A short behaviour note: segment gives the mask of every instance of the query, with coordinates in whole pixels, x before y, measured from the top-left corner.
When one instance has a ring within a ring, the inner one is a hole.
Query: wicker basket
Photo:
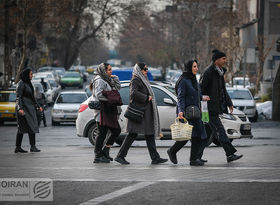
[[[170,126],[171,130],[172,139],[176,141],[184,141],[189,140],[191,139],[193,126],[188,124],[187,120],[184,118],[183,118],[185,123],[180,122],[179,119],[180,118],[176,118],[174,123]]]

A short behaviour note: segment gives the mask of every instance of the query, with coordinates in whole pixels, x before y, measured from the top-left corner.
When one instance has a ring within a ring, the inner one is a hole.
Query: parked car
[[[74,72],[67,71],[62,77],[60,81],[60,84],[62,88],[67,87],[75,87],[82,88],[83,86],[83,80],[79,72],[76,72],[72,71]]]
[[[227,87],[227,90],[230,97],[232,99],[233,105],[236,109],[243,111],[252,122],[256,122],[258,118],[258,112],[256,108],[256,104],[255,100],[250,91],[248,88],[231,88]]]
[[[238,88],[244,88],[244,86],[249,89],[255,86],[254,85],[253,83],[250,83],[249,78],[246,77],[244,80],[244,77],[234,77],[233,80],[233,84],[232,82],[233,87]]]
[[[160,81],[164,80],[163,74],[162,74],[161,70],[157,68],[153,68],[149,67],[149,72],[152,74],[154,82],[155,81]]]
[[[15,106],[16,98],[16,94],[15,90],[8,90],[6,91],[0,91],[0,124],[3,124],[4,121],[16,121],[16,115]]]
[[[150,83],[154,91],[159,112],[159,116],[161,128],[161,132],[165,135],[160,140],[171,139],[171,132],[170,125],[173,124],[176,117],[176,106],[177,98],[173,92],[155,83]],[[248,119],[243,112],[234,109],[234,114],[225,114],[221,116],[221,120],[230,139],[245,138],[252,138],[251,129],[251,124]],[[88,102],[93,98],[90,97],[80,105],[78,116],[76,122],[76,129],[78,137],[88,137],[90,142],[94,145],[97,132],[96,124],[93,118],[93,110],[88,108]],[[123,82],[121,85],[120,94],[122,98],[123,102],[122,109],[122,113],[120,116],[119,121],[122,132],[118,138],[116,139],[116,143],[121,144],[126,134],[125,132],[126,122],[127,119],[124,117],[124,113],[128,105],[129,101],[129,83]],[[207,125],[208,143],[210,144],[213,142],[217,144],[216,135],[214,131]],[[140,135],[136,139],[144,139],[144,136]]]
[[[68,70],[71,71],[75,71],[80,73],[82,77],[84,82],[86,82],[88,77],[89,77],[89,73],[87,72],[86,71],[86,67],[84,66],[79,65],[77,66],[73,66]]]
[[[58,125],[62,122],[75,122],[77,117],[79,107],[81,103],[85,101],[88,97],[86,93],[83,91],[64,91],[60,93],[55,102],[51,112],[52,124],[54,126]]]
[[[55,80],[58,84],[60,80],[60,79],[59,75],[54,71],[47,71],[45,72],[38,72],[33,74],[33,80],[41,80],[39,79],[44,78],[45,81],[50,79]]]
[[[49,105],[54,103],[56,94],[56,89],[53,89],[50,84],[49,81],[50,80],[46,80],[45,82],[47,86],[47,90],[45,92],[42,85],[40,82],[42,80],[35,80],[31,79],[33,80],[31,81],[34,87],[34,90],[36,86],[39,86],[40,88],[41,93],[42,92],[44,93],[47,100],[47,102]],[[43,91],[41,89],[41,85],[43,90]]]
[[[180,76],[182,72],[181,70],[168,70],[166,73],[165,79],[167,80],[165,81],[170,81],[175,74],[176,76],[176,74]]]
[[[43,67],[39,68],[37,72],[48,72],[46,71],[54,72],[52,71],[56,72],[56,73],[59,77],[60,78],[63,74],[64,76],[65,70],[66,69],[62,67],[58,67],[46,66],[47,67]]]

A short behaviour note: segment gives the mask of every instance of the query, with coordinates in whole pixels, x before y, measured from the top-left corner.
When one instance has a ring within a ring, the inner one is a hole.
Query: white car
[[[85,91],[64,91],[60,93],[55,102],[51,112],[52,124],[53,126],[58,125],[62,122],[75,122],[78,114],[78,110],[80,106],[81,103],[85,101],[88,97]]]
[[[176,109],[177,97],[169,90],[157,84],[151,82],[151,85],[154,91],[156,97],[156,101],[158,106],[160,123],[161,127],[161,131],[164,136],[160,139],[171,139],[171,132],[170,125],[173,124],[176,117]],[[230,139],[245,138],[252,138],[251,129],[251,124],[248,119],[243,112],[234,109],[234,114],[225,114],[221,116],[222,122],[228,135]],[[80,105],[78,116],[76,122],[76,129],[78,137],[88,137],[90,142],[94,145],[97,132],[96,124],[93,118],[93,113],[94,111],[88,108],[88,103],[92,98],[90,97]],[[125,133],[126,127],[126,118],[124,117],[124,113],[126,109],[129,102],[129,83],[122,83],[121,85],[120,94],[122,98],[123,103],[122,107],[122,113],[120,116],[119,121],[122,131],[120,135],[116,140],[116,144],[121,144],[123,139],[127,133]],[[210,127],[207,127],[207,132],[209,139],[209,145],[212,141],[217,144],[215,140],[215,132],[212,131]],[[139,135],[137,139],[144,139],[144,136]]]
[[[48,105],[49,104],[53,104],[55,99],[56,93],[56,89],[53,89],[50,84],[49,81],[45,81],[45,82],[47,86],[47,90],[44,92],[47,100]],[[32,84],[41,84],[40,81],[42,80],[33,80],[32,78]]]
[[[243,111],[252,122],[256,122],[258,118],[258,113],[256,108],[256,104],[255,100],[250,91],[248,88],[237,88],[233,87],[235,88],[226,88],[229,95],[233,103],[233,106],[237,109]]]

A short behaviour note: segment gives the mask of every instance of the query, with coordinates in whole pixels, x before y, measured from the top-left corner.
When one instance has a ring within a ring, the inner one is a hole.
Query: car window
[[[169,106],[168,104],[164,103],[163,99],[166,98],[172,99],[169,95],[162,90],[158,88],[154,87],[152,87],[156,98],[156,102],[158,106]]]
[[[16,94],[14,93],[0,93],[0,102],[15,102],[16,100]]]
[[[231,99],[236,99],[251,100],[252,98],[252,97],[249,91],[243,90],[228,90],[228,93]]]
[[[87,98],[86,94],[62,94],[58,97],[57,102],[58,103],[81,103],[87,99]]]
[[[122,101],[124,105],[128,105],[129,103],[129,86],[125,86],[127,87],[122,87],[119,92],[120,92],[120,93],[122,100]]]

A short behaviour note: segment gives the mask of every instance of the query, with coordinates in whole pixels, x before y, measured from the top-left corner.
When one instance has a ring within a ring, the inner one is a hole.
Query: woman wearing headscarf
[[[127,132],[129,133],[124,140],[119,151],[115,160],[116,161],[122,164],[130,164],[125,158],[130,147],[138,134],[144,134],[150,156],[153,164],[161,164],[169,160],[161,158],[159,154],[156,149],[155,137],[159,136],[160,132],[160,128],[158,111],[155,99],[155,96],[147,77],[148,70],[147,66],[143,63],[137,63],[133,69],[133,74],[132,79],[130,85],[130,100],[137,106],[146,108],[144,114],[142,121],[140,123],[129,119],[127,121]]]
[[[17,132],[15,153],[21,152],[22,154],[28,152],[21,148],[21,145],[24,133],[28,133],[29,137],[30,145],[31,145],[30,152],[41,152],[35,145],[35,133],[39,133],[38,123],[36,114],[38,110],[42,111],[43,109],[38,104],[34,96],[34,90],[33,86],[31,82],[32,78],[32,73],[31,69],[26,69],[22,71],[20,76],[20,80],[17,85],[16,92],[16,104],[17,124],[18,130]]]
[[[95,148],[94,153],[95,151],[95,156],[94,163],[108,163],[113,160],[109,154],[110,147],[114,144],[115,140],[119,135],[121,131],[118,121],[118,116],[119,112],[118,111],[117,104],[110,102],[109,97],[104,95],[109,92],[106,91],[119,90],[121,86],[118,76],[112,75],[112,68],[110,64],[105,63],[101,63],[98,67],[95,73],[95,76],[92,83],[93,101],[99,101],[101,105],[99,110],[94,110],[94,117],[98,130],[98,135],[96,139]],[[110,130],[111,134],[104,147],[103,146],[108,130]]]
[[[185,114],[185,110],[188,106],[193,105],[200,107],[200,100],[208,101],[210,97],[201,95],[201,91],[198,81],[197,83],[196,75],[198,71],[198,64],[197,60],[191,60],[184,64],[184,68],[183,73],[180,77],[176,83],[175,89],[178,96],[177,107],[176,111],[179,119],[183,119]],[[207,160],[201,159],[206,142],[207,137],[204,125],[201,119],[195,120],[188,120],[189,124],[193,125],[193,129],[191,139],[191,143],[190,164],[192,166],[202,166]],[[167,152],[172,163],[177,164],[177,159],[176,154],[188,141],[176,141],[174,145],[171,148],[167,150]]]

